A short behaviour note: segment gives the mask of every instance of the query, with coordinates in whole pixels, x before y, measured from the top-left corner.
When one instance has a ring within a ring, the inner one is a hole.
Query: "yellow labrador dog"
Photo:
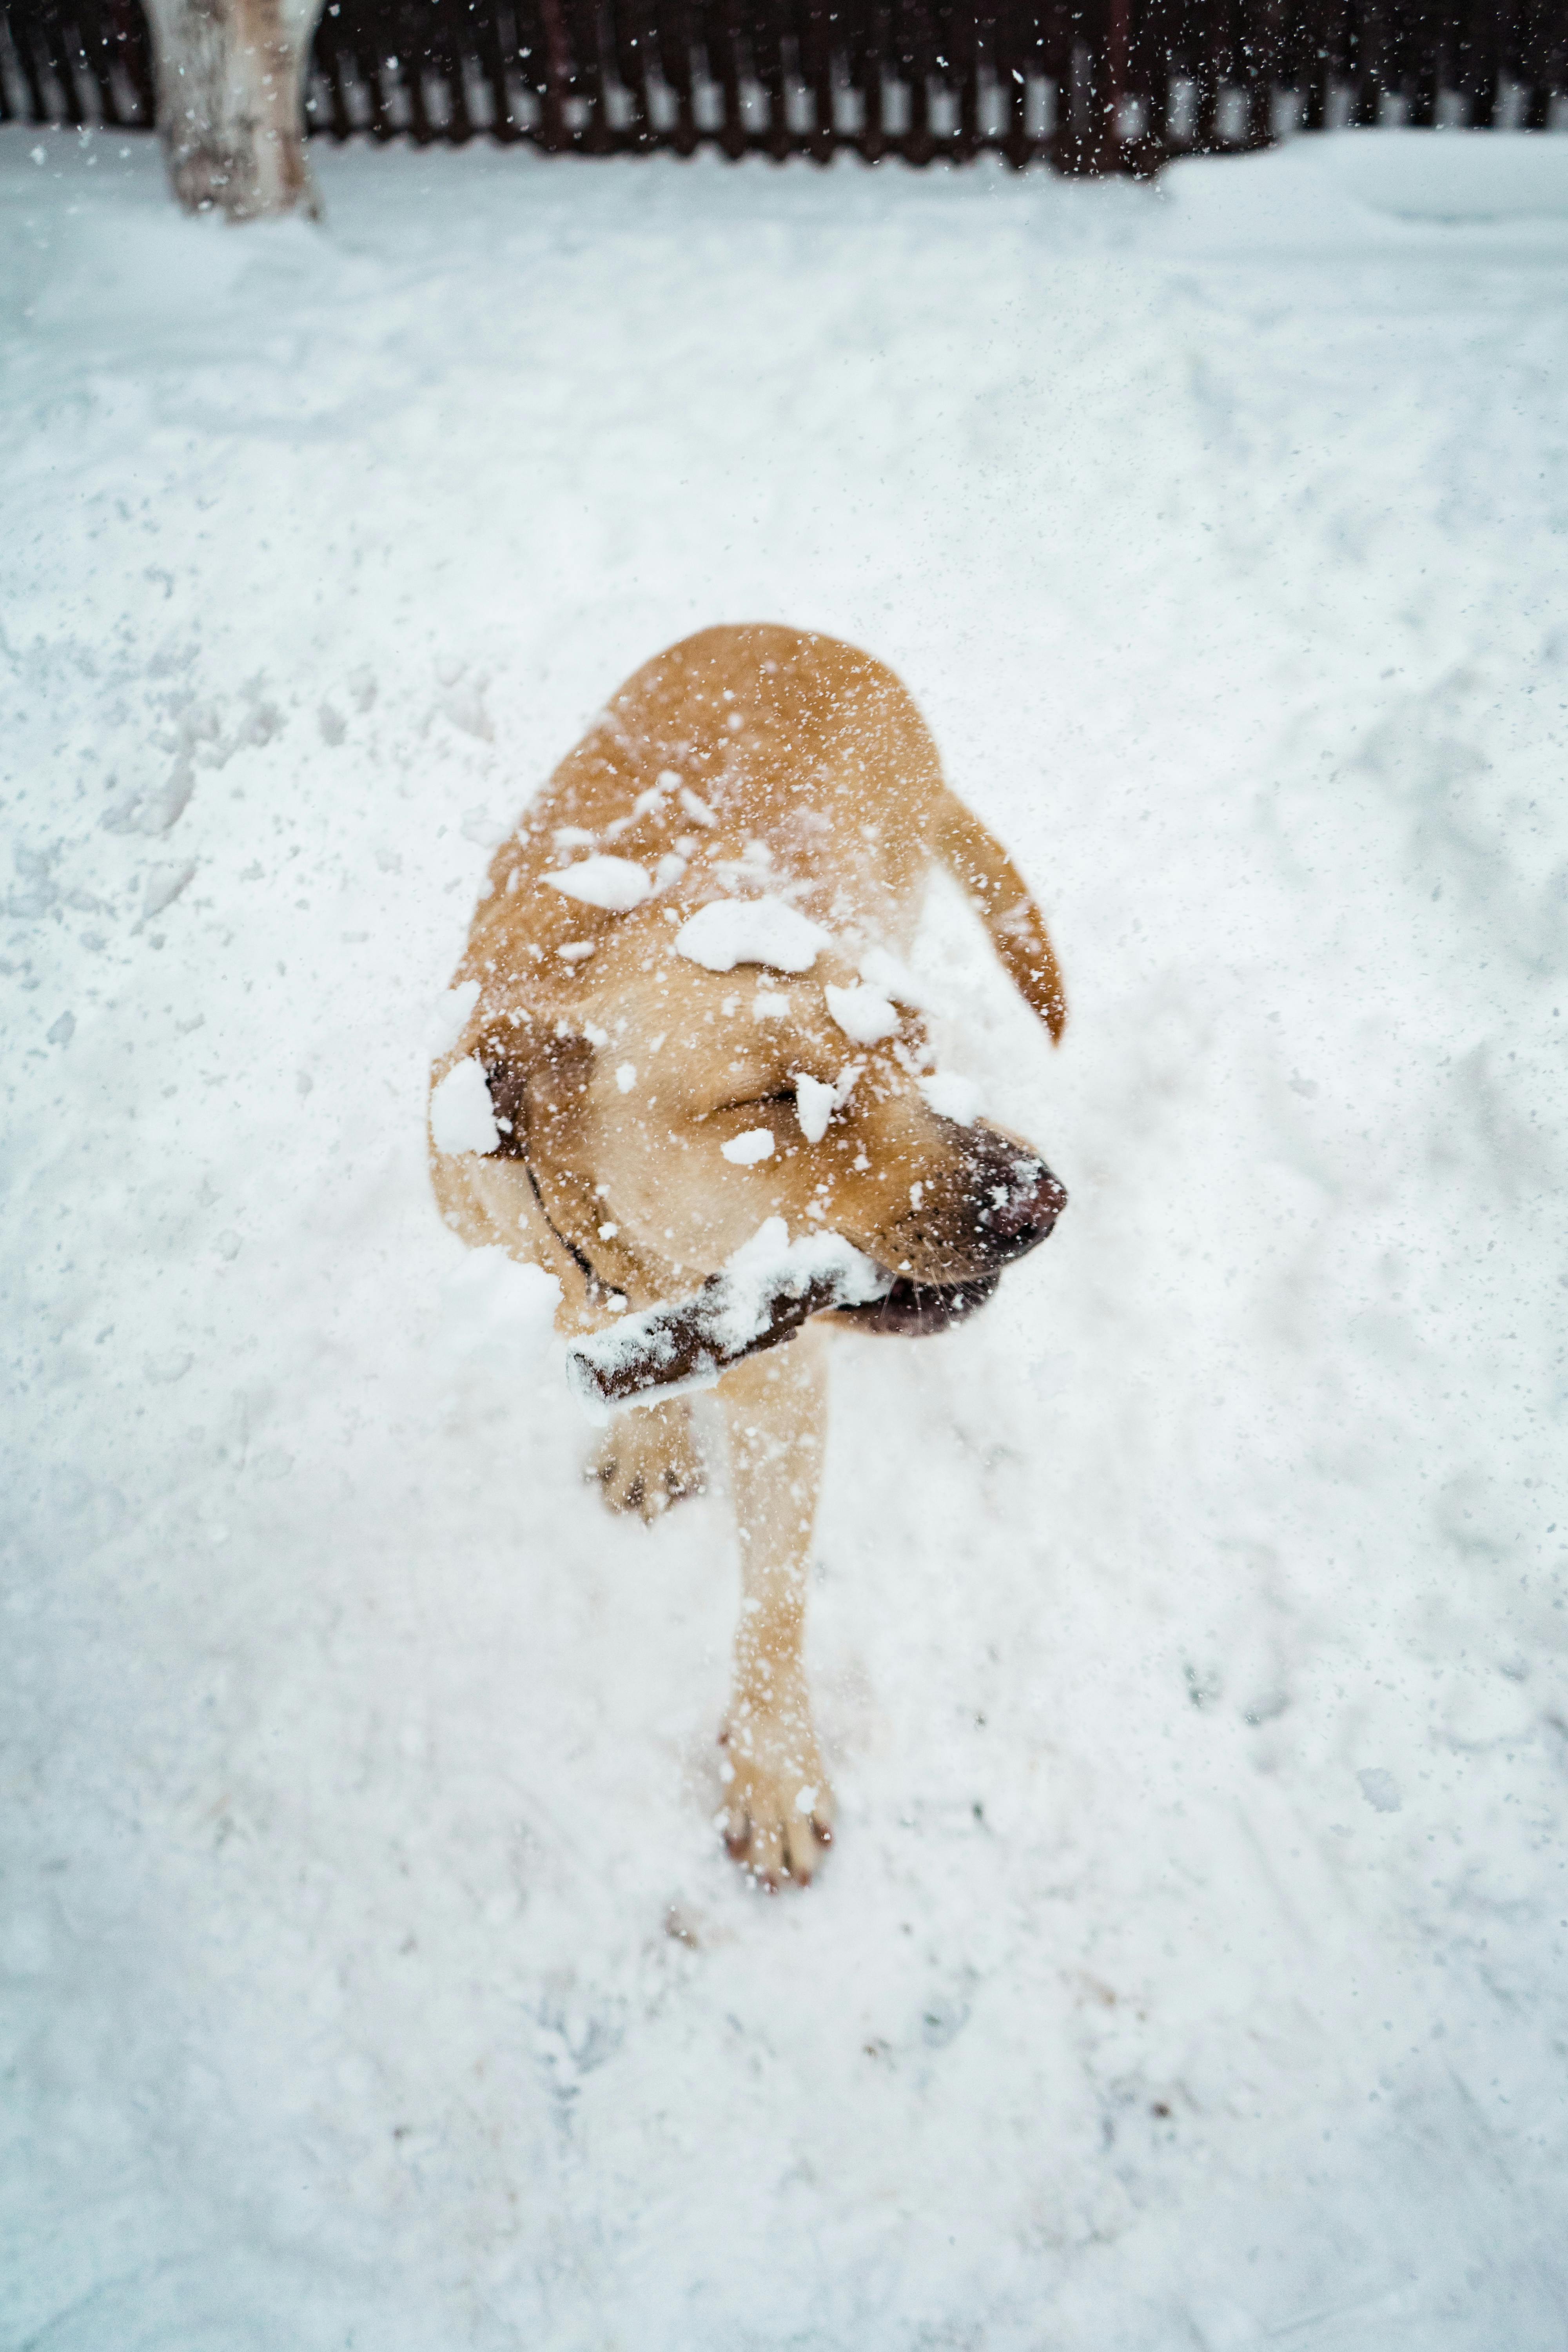
[[[449,1000],[461,1030],[432,1072],[433,1182],[447,1222],[471,1245],[500,1245],[560,1278],[559,1328],[575,1338],[629,1326],[722,1274],[764,1230],[780,1243],[818,1236],[874,1278],[832,1295],[860,1301],[809,1321],[785,1347],[763,1317],[731,1349],[717,1390],[726,1418],[744,1592],[721,1767],[728,1847],[765,1888],[808,1882],[832,1838],[833,1801],[811,1717],[802,1654],[809,1548],[826,1428],[825,1326],[837,1318],[892,1334],[931,1332],[983,1302],[1005,1267],[1047,1237],[1066,1198],[1031,1148],[975,1117],[965,1081],[933,1069],[916,985],[904,966],[933,859],[955,876],[980,913],[1006,971],[1057,1040],[1066,1017],[1061,982],[1042,917],[1003,848],[945,788],[933,742],[910,697],[889,669],[847,645],[777,625],[714,627],[673,646],[625,684],[495,856]],[[653,1385],[609,1426],[595,1464],[608,1506],[651,1517],[702,1484],[686,1399]]]

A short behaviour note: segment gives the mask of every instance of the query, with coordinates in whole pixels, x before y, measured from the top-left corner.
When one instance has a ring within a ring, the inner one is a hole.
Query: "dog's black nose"
[[[973,1215],[982,1253],[994,1265],[1012,1263],[1047,1238],[1068,1199],[1065,1188],[1039,1157],[997,1135],[982,1130],[976,1139],[971,1196]]]

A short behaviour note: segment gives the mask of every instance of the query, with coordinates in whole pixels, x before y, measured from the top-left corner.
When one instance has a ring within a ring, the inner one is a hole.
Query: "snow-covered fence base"
[[[1150,172],[1172,155],[1262,146],[1289,131],[1381,122],[1536,129],[1563,127],[1568,100],[1568,0],[1450,0],[1378,6],[1366,0],[1087,0],[1008,5],[1008,0],[337,0],[316,28],[305,106],[309,128],[342,141],[358,135],[460,143],[478,136],[589,154],[716,147],[728,155],[898,157],[915,165],[994,152],[1017,167],[1047,160],[1064,172]],[[138,0],[0,0],[0,119],[150,128],[154,111],[150,47]]]

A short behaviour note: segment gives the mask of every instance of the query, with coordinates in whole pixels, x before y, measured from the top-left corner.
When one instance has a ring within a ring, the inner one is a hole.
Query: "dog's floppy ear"
[[[1060,971],[1043,916],[1003,846],[953,794],[943,793],[934,848],[983,919],[999,957],[1019,992],[1048,1029],[1053,1044],[1059,1043],[1067,1020],[1067,1003]]]
[[[492,1156],[518,1160],[526,1160],[526,1128],[528,1099],[526,1066],[522,1056],[491,1045],[480,1063],[500,1139]]]
[[[615,1286],[622,1273],[618,1265],[605,1267],[608,1284],[596,1279],[601,1258],[595,1230],[601,1219],[595,1190],[590,1145],[584,1134],[583,1115],[596,1052],[593,1041],[560,1014],[529,1014],[511,1010],[487,1027],[476,1046],[501,1141],[490,1157],[521,1163],[548,1226],[571,1256],[590,1305],[599,1289]]]
[[[533,1014],[516,1005],[488,1007],[480,997],[457,1042],[432,1071],[432,1180],[446,1223],[471,1247],[500,1245],[522,1261],[545,1266],[562,1283],[561,1325],[574,1328],[601,1319],[595,1309],[602,1285],[576,1242],[594,1209],[593,1190],[574,1148],[594,1056],[593,1044],[555,1013]],[[455,1078],[463,1091],[459,1118],[438,1117],[437,1098]]]
[[[513,1012],[483,1024],[470,1050],[481,1066],[500,1139],[495,1156],[518,1160],[531,1159],[530,1136],[542,1155],[552,1143],[558,1147],[581,1108],[592,1069],[595,1048],[587,1037],[570,1028],[563,1017],[548,1018]]]

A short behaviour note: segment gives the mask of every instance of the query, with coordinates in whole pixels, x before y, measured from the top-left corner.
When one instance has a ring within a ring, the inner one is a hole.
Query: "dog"
[[[881,1273],[874,1297],[812,1319],[783,1347],[763,1330],[720,1379],[743,1588],[721,1765],[728,1850],[766,1891],[809,1883],[833,1837],[834,1801],[813,1723],[802,1658],[809,1546],[825,1444],[826,1328],[837,1320],[901,1336],[936,1331],[984,1302],[1004,1268],[1045,1240],[1066,1202],[1063,1189],[1030,1145],[974,1118],[965,1081],[932,1070],[917,984],[904,967],[932,862],[945,866],[978,911],[1002,964],[1056,1043],[1067,1016],[1060,974],[1042,915],[1004,849],[944,785],[936,749],[911,698],[889,667],[847,644],[779,625],[716,626],[682,641],[638,670],[616,695],[494,856],[448,1002],[461,1027],[431,1072],[431,1169],[447,1224],[470,1246],[500,1245],[559,1278],[558,1329],[577,1337],[682,1296],[718,1274],[760,1230],[838,1235]],[[652,1519],[703,1484],[687,1399],[652,1393],[609,1426],[594,1465],[608,1507]]]

